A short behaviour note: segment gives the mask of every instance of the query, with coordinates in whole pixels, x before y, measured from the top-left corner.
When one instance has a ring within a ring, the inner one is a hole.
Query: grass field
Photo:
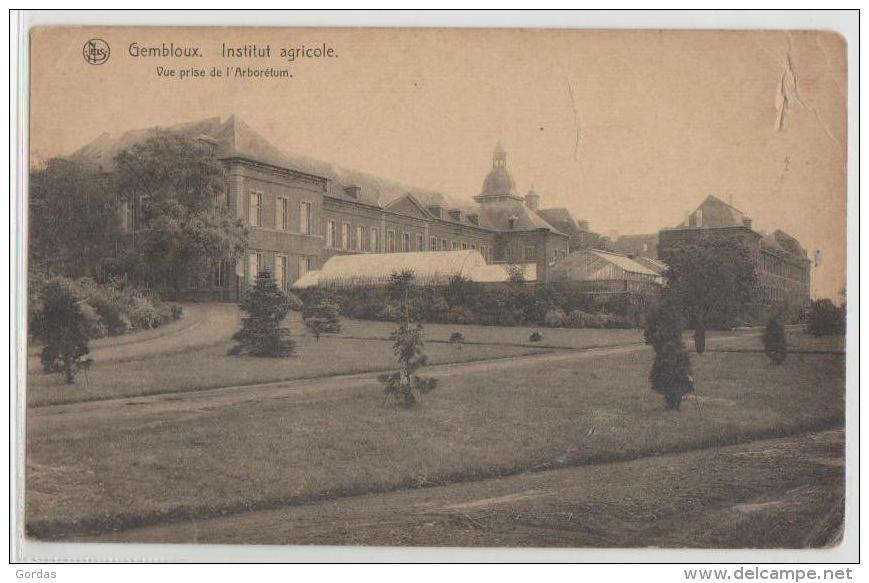
[[[27,522],[32,535],[50,537],[266,508],[346,495],[456,482],[550,468],[629,459],[843,424],[844,358],[838,355],[790,355],[782,367],[772,366],[763,354],[710,352],[700,357],[692,355],[698,398],[690,398],[679,413],[663,411],[661,398],[647,388],[652,351],[644,347],[636,351],[538,366],[532,362],[500,374],[497,360],[487,369],[450,376],[415,411],[384,409],[379,388],[374,379],[317,397],[315,380],[310,391],[263,399],[251,388],[249,399],[225,405],[213,403],[204,395],[176,409],[110,402],[57,411],[30,409],[28,420]],[[181,354],[172,364],[153,361],[139,375],[186,374],[214,366]],[[364,363],[367,342],[356,341]],[[471,350],[439,345],[452,354]],[[340,354],[341,360],[357,357],[352,350]],[[388,354],[388,343],[378,349]],[[436,355],[437,343],[428,347]]]
[[[34,406],[111,398],[197,390],[218,387],[384,370],[396,365],[391,341],[375,339],[355,339],[326,335],[318,342],[303,334],[295,337],[298,355],[288,358],[227,357],[227,351],[234,343],[226,340],[207,346],[152,355],[136,360],[95,362],[87,374],[80,374],[75,386],[66,385],[62,375],[42,373],[37,357],[29,358],[27,404]],[[445,343],[431,342],[425,347],[432,364],[483,360],[538,353],[546,349],[532,347],[469,344],[459,347]]]
[[[97,542],[308,545],[455,546],[681,548],[817,548],[837,543],[843,517],[844,431],[834,430],[810,434],[645,458],[628,462],[586,466],[523,474],[500,479],[356,497],[301,506],[239,514],[202,521],[187,521],[100,535],[87,540]]]

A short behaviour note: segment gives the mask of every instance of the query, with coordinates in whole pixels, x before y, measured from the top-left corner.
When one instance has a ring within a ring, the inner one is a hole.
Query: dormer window
[[[427,207],[428,212],[438,219],[442,219],[442,207],[436,205],[432,205]]]
[[[361,190],[359,186],[353,185],[349,185],[344,188],[344,192],[347,197],[355,200],[359,200],[360,196],[360,192]]]
[[[467,214],[467,218],[470,223],[474,225],[479,225],[479,215],[475,213]]]
[[[449,211],[449,215],[452,220],[459,222],[461,221],[461,211],[457,209],[453,209]]]
[[[508,221],[509,229],[514,229],[518,220],[517,216],[513,215],[508,218]]]

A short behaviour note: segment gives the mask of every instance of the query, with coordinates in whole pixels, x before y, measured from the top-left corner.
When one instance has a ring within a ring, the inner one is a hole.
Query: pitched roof
[[[535,212],[527,208],[523,202],[509,199],[503,199],[484,202],[477,207],[481,218],[480,222],[496,230],[503,231],[527,231],[541,229],[545,229],[558,234],[565,234],[550,224],[542,217]],[[511,218],[515,219],[511,228]]]
[[[590,249],[588,252],[630,273],[635,273],[654,276],[658,276],[660,274],[633,259],[623,255],[595,249]]]
[[[215,142],[218,157],[239,157],[327,178],[333,182],[329,195],[335,198],[344,198],[344,187],[353,185],[361,187],[359,202],[375,206],[381,206],[410,192],[420,199],[438,199],[446,206],[457,206],[444,195],[435,191],[408,186],[398,182],[301,155],[284,152],[271,143],[237,116],[233,115],[222,122],[220,116],[163,127],[159,126],[142,129],[131,130],[115,136],[105,133],[72,154],[72,158],[82,159],[95,164],[103,170],[109,172],[114,168],[114,158],[121,151],[147,139],[160,130],[175,132],[194,138],[201,138]]]
[[[578,235],[586,230],[582,228],[567,208],[551,208],[549,209],[541,209],[535,212],[548,223],[564,234],[571,235]]]
[[[713,228],[745,226],[745,220],[749,218],[741,211],[713,195],[709,195],[697,208],[692,214],[688,225],[683,223],[677,226],[677,228]]]

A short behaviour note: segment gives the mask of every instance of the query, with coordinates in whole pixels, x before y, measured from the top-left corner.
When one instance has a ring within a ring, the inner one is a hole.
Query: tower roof
[[[493,165],[491,170],[484,180],[480,194],[474,199],[478,202],[484,202],[494,200],[508,199],[523,200],[517,193],[515,182],[506,167],[506,152],[499,141],[493,151]]]

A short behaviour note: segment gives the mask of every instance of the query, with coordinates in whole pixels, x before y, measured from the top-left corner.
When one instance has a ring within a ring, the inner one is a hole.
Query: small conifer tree
[[[44,369],[48,372],[64,372],[66,384],[73,384],[78,370],[89,367],[91,359],[85,358],[89,351],[88,345],[90,325],[80,306],[78,299],[70,288],[59,281],[51,281],[44,287],[42,298],[42,308],[38,321],[39,335],[47,342],[41,353],[41,359]]]
[[[255,285],[246,291],[239,306],[247,315],[242,320],[242,328],[232,337],[238,344],[230,350],[230,355],[245,355],[269,357],[286,357],[295,353],[295,343],[290,337],[289,329],[281,325],[290,309],[286,294],[278,287],[267,269],[258,274]]]
[[[411,407],[417,403],[420,396],[433,390],[437,385],[437,379],[419,376],[417,372],[428,363],[428,357],[423,351],[423,326],[419,323],[412,325],[410,320],[409,299],[409,292],[413,279],[413,272],[405,271],[391,275],[392,293],[402,304],[401,311],[403,315],[399,328],[391,334],[390,339],[394,341],[393,349],[398,361],[398,371],[379,375],[378,379],[383,384],[386,404],[392,403],[404,407]]]
[[[327,297],[322,297],[310,311],[311,315],[304,320],[305,325],[318,342],[321,334],[328,333],[339,333],[342,329],[339,316],[340,310],[337,304]]]
[[[778,365],[783,363],[787,355],[787,346],[785,329],[779,314],[774,314],[768,321],[765,328],[763,336],[764,351],[773,363]]]
[[[672,300],[666,298],[659,307],[650,314],[645,335],[647,342],[652,345],[655,351],[655,358],[650,375],[651,389],[664,396],[666,409],[678,410],[684,395],[694,391],[694,386],[689,358],[682,339],[682,322],[679,311]]]

